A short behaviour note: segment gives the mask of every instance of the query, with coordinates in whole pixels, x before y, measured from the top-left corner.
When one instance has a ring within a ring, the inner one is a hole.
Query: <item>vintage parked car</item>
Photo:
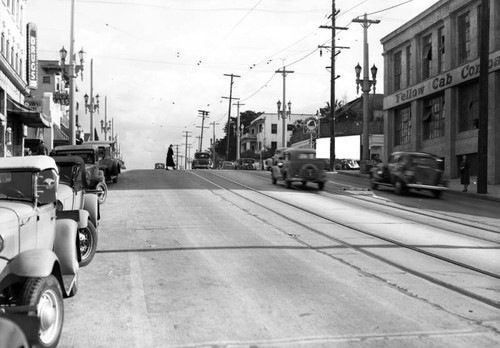
[[[211,166],[210,153],[208,152],[197,152],[194,154],[194,158],[192,162],[191,167],[193,169],[209,169]]]
[[[79,233],[81,261],[80,262],[80,267],[88,265],[92,260],[95,254],[97,248],[98,234],[98,227],[100,216],[100,206],[97,194],[98,190],[92,190],[88,188],[86,177],[85,163],[82,158],[78,156],[54,156],[53,158],[58,166],[60,179],[59,186],[57,193],[57,217],[69,217],[76,215],[80,216],[78,229]]]
[[[443,175],[443,160],[437,156],[432,154],[421,152],[393,152],[386,163],[381,163],[376,167],[372,168],[370,172],[370,183],[372,189],[376,189],[380,186],[384,186],[393,187],[396,193],[401,195],[406,193],[409,189],[424,190],[430,190],[436,199],[441,196],[443,191],[447,189],[447,182]]]
[[[115,142],[105,141],[90,141],[83,144],[93,145],[97,145],[99,149],[98,156],[99,169],[103,171],[105,175],[106,181],[111,181],[114,183],[118,183],[118,177],[121,172],[122,161],[117,158],[115,148]]]
[[[102,167],[98,162],[99,146],[94,144],[83,144],[79,145],[68,145],[58,146],[53,149],[56,156],[78,156],[82,158],[85,163],[86,173],[85,177],[87,181],[88,189],[97,191],[98,199],[100,204],[104,203],[107,197],[108,188],[106,183],[106,179]]]
[[[244,170],[255,170],[256,168],[255,159],[251,158],[241,158],[237,160],[235,165],[235,169]]]
[[[64,309],[63,297],[75,296],[78,288],[79,256],[78,224],[75,220],[66,218],[56,218],[56,197],[59,180],[58,170],[55,161],[49,156],[6,157],[0,159],[0,311],[40,318],[39,332],[33,345],[43,347],[56,347],[63,327]]]
[[[165,169],[165,164],[160,162],[156,163],[155,164],[155,169]]]
[[[234,163],[231,161],[223,161],[221,165],[221,169],[226,170],[230,170],[234,169]]]
[[[276,184],[278,180],[283,180],[287,188],[290,188],[293,182],[300,182],[305,186],[308,182],[312,182],[318,185],[319,190],[323,190],[327,180],[324,168],[324,159],[316,159],[316,150],[312,149],[294,148],[284,148],[276,151],[271,172],[272,183]]]

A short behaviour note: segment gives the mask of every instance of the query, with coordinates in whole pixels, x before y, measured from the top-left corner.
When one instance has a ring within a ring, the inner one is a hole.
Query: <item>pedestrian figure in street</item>
[[[49,152],[47,147],[44,143],[43,137],[42,139],[41,137],[39,145],[37,147],[37,154],[40,155],[49,155]]]
[[[166,161],[166,165],[165,169],[168,170],[169,170],[169,166],[170,168],[171,166],[174,171],[176,168],[173,158],[173,145],[171,144],[168,149]]]
[[[461,164],[460,165],[460,175],[461,183],[463,186],[463,192],[467,192],[469,184],[470,184],[470,166],[467,160],[467,156],[463,155]]]

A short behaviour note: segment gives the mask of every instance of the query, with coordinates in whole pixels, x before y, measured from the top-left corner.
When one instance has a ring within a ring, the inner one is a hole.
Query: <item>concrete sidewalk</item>
[[[487,185],[487,193],[483,194],[477,192],[477,177],[470,177],[470,184],[467,192],[462,192],[464,186],[460,184],[460,178],[452,179],[449,180],[448,185],[449,190],[446,191],[447,194],[451,194],[466,197],[464,196],[470,197],[497,202],[500,202],[500,185]],[[357,171],[337,171],[338,174],[356,176],[360,177],[369,178],[368,174],[362,174]]]

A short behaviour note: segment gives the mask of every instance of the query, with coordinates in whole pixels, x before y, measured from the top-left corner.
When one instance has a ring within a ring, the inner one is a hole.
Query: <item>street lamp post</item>
[[[286,104],[287,105],[283,104],[283,110],[281,110],[282,104],[280,100],[278,100],[277,104],[277,108],[278,120],[281,116],[282,120],[283,133],[282,136],[282,146],[286,148],[286,135],[287,131],[286,126],[286,119],[291,117],[291,101],[290,101]]]
[[[107,133],[112,130],[112,122],[107,120],[107,96],[105,96],[105,107],[104,120],[102,120],[100,121],[101,125],[101,133],[104,132],[104,140],[107,141],[108,141]]]
[[[75,89],[74,79],[79,71],[77,70],[83,71],[83,66],[85,53],[83,47],[78,53],[80,64],[78,67],[75,61],[76,57],[73,53],[73,42],[71,42],[70,47],[70,54],[68,67],[68,71],[66,71],[66,66],[65,62],[68,53],[64,46],[59,50],[60,58],[60,63],[62,72],[63,80],[68,82],[69,86],[69,128],[70,134],[69,140],[70,144],[75,145],[76,143],[76,130],[77,126],[75,108],[76,103],[74,99]],[[83,73],[82,76],[82,81],[83,79]]]
[[[366,162],[369,160],[369,129],[368,125],[369,121],[369,93],[372,85],[373,87],[373,93],[375,94],[376,77],[378,69],[374,64],[371,69],[372,80],[369,79],[368,72],[368,58],[369,57],[365,56],[364,63],[364,75],[363,79],[360,79],[360,75],[362,69],[358,62],[355,68],[357,88],[357,93],[359,93],[360,84],[363,95],[363,112],[362,149],[361,168],[361,172],[366,173],[367,171],[367,166]]]
[[[99,110],[99,95],[98,93],[94,98],[93,92],[93,59],[91,59],[90,88],[90,96],[87,94],[84,95],[85,105],[85,112],[86,114],[88,110],[90,114],[90,141],[94,140],[94,132],[93,117],[93,113]],[[95,97],[95,102],[94,104],[94,99]]]

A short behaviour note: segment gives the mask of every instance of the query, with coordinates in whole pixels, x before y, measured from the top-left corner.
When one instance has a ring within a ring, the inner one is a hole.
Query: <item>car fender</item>
[[[17,255],[7,263],[0,275],[0,279],[4,279],[9,275],[15,275],[19,277],[45,277],[50,275],[58,261],[57,255],[52,250],[42,249],[31,249],[22,252]]]
[[[90,215],[88,211],[83,209],[78,209],[80,210],[68,210],[58,211],[57,214],[57,218],[60,219],[70,219],[76,222],[78,228],[86,228],[88,224],[89,217]]]
[[[84,196],[84,208],[89,214],[90,221],[91,221],[96,228],[98,227],[99,213],[99,207],[98,198],[96,194],[86,193]]]
[[[76,274],[79,268],[78,263],[80,258],[78,253],[79,251],[78,224],[72,219],[58,219],[56,223],[56,237],[54,243],[54,250],[56,255],[59,260],[62,274],[64,275],[71,274]]]

